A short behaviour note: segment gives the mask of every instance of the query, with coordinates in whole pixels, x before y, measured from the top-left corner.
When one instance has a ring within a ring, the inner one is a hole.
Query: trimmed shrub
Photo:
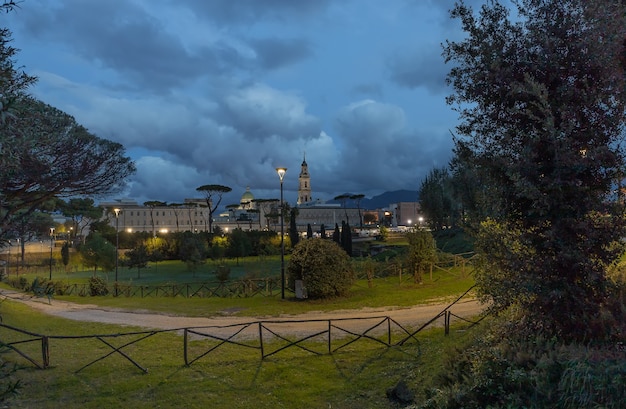
[[[106,281],[100,277],[90,277],[89,282],[90,296],[103,296],[108,294],[109,292]]]
[[[347,294],[354,280],[354,276],[349,257],[343,249],[333,241],[319,238],[314,238],[301,241],[293,250],[287,269],[290,287],[294,289],[296,280],[302,280],[307,291],[308,297],[314,299],[342,296]]]

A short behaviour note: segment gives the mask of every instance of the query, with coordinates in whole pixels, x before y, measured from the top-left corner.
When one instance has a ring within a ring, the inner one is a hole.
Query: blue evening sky
[[[123,144],[139,169],[121,196],[139,201],[156,200],[179,203],[184,198],[197,197],[196,186],[219,183],[234,188],[223,204],[237,203],[248,185],[257,198],[278,198],[279,180],[274,167],[288,167],[284,184],[286,201],[295,202],[301,161],[306,153],[314,198],[325,200],[343,193],[362,193],[370,197],[388,190],[407,189],[417,191],[424,176],[434,167],[446,166],[450,158],[456,114],[444,101],[450,90],[444,83],[449,68],[443,63],[441,44],[447,39],[460,40],[459,24],[447,16],[454,0],[23,0],[18,10],[0,16],[2,23],[13,31],[13,45],[21,50],[17,57],[24,70],[40,79],[30,92],[40,99],[72,115],[94,134]]]

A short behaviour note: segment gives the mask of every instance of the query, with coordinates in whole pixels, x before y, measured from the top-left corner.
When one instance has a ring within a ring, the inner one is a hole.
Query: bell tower
[[[312,201],[311,192],[310,180],[310,176],[308,170],[308,166],[305,155],[303,157],[303,161],[301,165],[301,171],[299,175],[299,184],[297,204],[299,205],[307,203]]]

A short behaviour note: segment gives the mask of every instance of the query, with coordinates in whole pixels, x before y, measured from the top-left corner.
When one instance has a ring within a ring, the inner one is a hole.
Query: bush
[[[230,276],[231,268],[227,265],[218,265],[215,272],[214,273],[218,281],[222,282],[221,283],[225,282],[229,280]]]
[[[619,342],[609,341],[593,345],[567,344],[535,335],[519,335],[510,324],[496,324],[462,348],[448,355],[448,359],[437,378],[436,385],[427,394],[427,400],[417,407],[422,408],[505,408],[516,407],[539,408],[621,408],[626,400],[626,390],[623,386],[626,381],[626,352]]]
[[[90,296],[102,296],[106,295],[110,292],[107,287],[106,282],[103,278],[99,277],[91,277],[89,280]]]
[[[294,248],[287,269],[289,284],[292,290],[295,286],[295,280],[303,280],[309,298],[327,298],[346,295],[354,280],[354,275],[351,267],[350,258],[342,248],[333,241],[319,238],[315,238],[302,241]]]

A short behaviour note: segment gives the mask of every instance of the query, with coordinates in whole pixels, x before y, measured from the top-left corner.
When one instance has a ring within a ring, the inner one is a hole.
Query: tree
[[[345,216],[346,216],[346,220],[348,220],[347,205],[347,200],[352,196],[350,193],[346,193],[346,194],[339,195],[335,197],[334,197],[333,201],[334,200],[340,201],[344,210]]]
[[[93,198],[71,198],[67,202],[61,201],[60,210],[64,216],[70,218],[76,235],[82,237],[84,243],[84,237],[83,233],[85,228],[89,226],[92,222],[101,218],[102,214],[102,208],[95,206]]]
[[[289,236],[292,248],[296,246],[298,243],[300,239],[299,233],[297,227],[296,218],[298,213],[298,209],[299,208],[295,207],[290,209],[290,219]]]
[[[406,236],[408,243],[408,249],[406,257],[407,266],[414,278],[414,282],[418,283],[422,282],[422,276],[427,266],[431,268],[436,261],[436,243],[431,232],[423,229],[414,229],[407,233]]]
[[[44,103],[29,97],[23,97],[19,103],[20,110],[19,117],[13,118],[0,125],[3,137],[1,148],[3,157],[0,167],[0,237],[11,229],[17,212],[24,211],[28,214],[40,208],[43,203],[58,197],[77,197],[85,195],[105,196],[117,192],[124,187],[124,180],[136,170],[130,158],[124,156],[124,149],[122,145],[97,137],[78,124],[74,118],[59,110]]]
[[[179,247],[179,255],[180,260],[186,263],[189,270],[195,272],[198,266],[204,263],[206,259],[206,247],[203,240],[202,240],[196,235],[189,231],[183,233]]]
[[[307,239],[309,239],[313,237],[313,232],[312,227],[310,223],[308,223],[307,226]]]
[[[352,256],[352,235],[351,228],[348,222],[342,221],[342,227],[340,237],[340,242],[341,246],[346,252],[350,256]]]
[[[325,225],[322,223],[320,226],[320,236],[322,239],[326,239],[326,234]]]
[[[336,222],[332,237],[333,241],[339,245],[341,245],[341,236],[338,224]]]
[[[152,201],[148,201],[144,202],[144,206],[148,207],[151,210],[149,210],[151,222],[152,229],[152,233],[153,237],[156,237],[156,230],[154,218],[154,212],[156,207],[162,207],[167,205],[166,202],[165,202],[153,200]]]
[[[213,233],[213,226],[212,228],[213,218],[213,214],[220,204],[222,200],[223,194],[230,192],[233,189],[227,186],[213,184],[199,186],[196,190],[205,194],[205,198],[209,214],[208,215],[209,232]],[[218,199],[215,202],[214,198]]]
[[[301,241],[293,250],[287,269],[290,287],[294,288],[296,280],[302,280],[307,291],[308,298],[312,299],[345,296],[348,292],[354,280],[350,259],[345,252],[334,242],[317,238]]]
[[[266,223],[266,229],[270,231],[270,219],[275,215],[274,209],[280,201],[279,199],[254,199],[253,202],[258,206],[259,216],[259,228],[262,229],[262,224],[261,219],[265,219]]]
[[[90,234],[85,243],[80,246],[80,251],[85,267],[94,267],[94,277],[99,267],[105,271],[112,271],[115,267],[115,254],[116,250],[115,246],[103,238],[99,233],[95,232],[95,233]]]
[[[180,203],[169,203],[168,206],[172,208],[175,216],[176,224],[176,231],[180,233],[180,216],[182,213],[184,204]]]
[[[625,42],[626,36],[625,5],[612,0],[571,0],[549,1],[519,0],[515,19],[510,18],[508,10],[497,1],[483,6],[478,14],[461,1],[452,11],[452,16],[459,19],[468,37],[462,41],[445,43],[444,50],[446,61],[455,63],[447,79],[455,91],[447,100],[459,110],[461,123],[457,128],[456,148],[468,154],[458,160],[481,175],[481,182],[489,187],[488,203],[492,216],[482,224],[476,245],[483,257],[482,269],[475,275],[481,296],[492,301],[492,307],[498,310],[517,303],[523,316],[519,327],[568,340],[602,338],[611,325],[602,325],[603,318],[611,315],[606,269],[624,249],[620,240],[625,234],[622,205],[612,192],[624,163],[620,145],[626,120]]]
[[[61,249],[61,254],[62,262],[64,266],[66,271],[69,264],[70,258],[70,248],[69,241],[65,241]]]
[[[47,237],[50,233],[50,228],[54,226],[54,222],[52,216],[48,213],[37,210],[29,214],[24,210],[15,213],[13,224],[13,232],[16,237],[20,239],[20,261],[24,263],[25,247],[25,243],[32,240],[37,237]]]
[[[239,229],[239,221],[236,214],[236,210],[241,206],[238,204],[231,204],[224,207],[232,214],[232,218],[236,221],[237,226]]]
[[[363,194],[352,194],[354,195],[350,195],[349,199],[354,200],[355,203],[358,210],[359,218],[359,227],[363,227],[363,218],[361,212],[360,204],[361,200],[366,196]]]
[[[228,241],[227,254],[229,257],[233,257],[237,259],[237,266],[239,257],[245,257],[249,256],[252,250],[251,242],[248,237],[246,233],[240,228],[235,228],[228,236]]]
[[[37,81],[36,77],[30,76],[16,66],[17,63],[15,59],[19,50],[10,46],[12,39],[12,34],[10,30],[2,27],[0,30],[0,126],[4,127],[9,122],[17,118],[21,109],[21,101],[26,95],[26,90]],[[10,155],[5,156],[5,154],[10,152],[3,149],[1,163],[3,167],[9,165],[15,157]],[[11,8],[9,4],[16,5],[12,2],[5,2],[0,7],[8,12]]]
[[[126,252],[123,263],[125,265],[130,269],[137,268],[137,278],[140,279],[141,277],[141,269],[147,268],[150,257],[148,249],[145,243],[140,243],[138,246]]]
[[[431,170],[421,183],[419,194],[421,210],[426,217],[432,229],[436,230],[440,230],[453,224],[454,217],[453,212],[453,203],[455,203],[454,193],[452,187],[452,178],[449,172],[446,168],[436,168]]]

